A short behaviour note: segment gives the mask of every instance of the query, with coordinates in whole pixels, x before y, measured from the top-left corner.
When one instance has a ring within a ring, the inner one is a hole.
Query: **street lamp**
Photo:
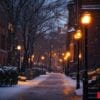
[[[84,61],[85,67],[85,69],[83,77],[84,78],[83,81],[83,100],[87,100],[88,98],[87,99],[88,95],[88,64],[87,60],[88,62],[87,56],[88,52],[87,54],[88,47],[87,49],[88,39],[88,26],[91,22],[91,14],[89,13],[84,13],[82,17],[81,18],[81,22],[84,27],[84,33],[85,31],[84,35],[85,45],[85,50],[84,48],[85,52],[84,50],[85,54],[84,52],[85,57]]]
[[[51,70],[52,64],[52,54],[53,46],[50,41],[50,48],[49,55],[50,53],[49,58],[49,67]],[[49,70],[49,69],[48,68],[48,70]]]
[[[42,65],[45,59],[45,56],[41,56],[41,57]],[[41,66],[42,70],[41,70],[43,73],[43,65]]]
[[[80,52],[79,54],[79,58],[81,61],[82,57],[82,54]]]
[[[17,50],[21,51],[19,50],[21,50],[21,46],[19,44],[17,47]]]
[[[81,23],[86,26],[90,24],[91,22],[91,14],[87,12],[85,13],[84,13],[81,19]]]
[[[33,62],[35,57],[34,54],[32,54],[31,59],[32,63]]]
[[[66,54],[63,53],[60,55],[64,56]]]
[[[79,44],[81,37],[82,39],[82,34],[81,30],[77,30],[75,34],[74,33],[74,38],[77,42],[77,58],[78,56],[77,63],[77,78],[76,89],[79,89],[80,87],[80,77],[79,72],[80,68],[79,61],[80,63],[79,58]]]
[[[66,71],[66,67],[65,70],[65,74],[69,75],[69,59],[71,55],[69,51],[67,51],[64,57],[64,60],[67,61],[67,73]]]
[[[41,56],[41,60],[44,61],[45,59],[45,57],[43,56]]]
[[[61,59],[59,59],[59,62],[62,63],[64,61]]]
[[[21,72],[21,46],[19,45],[18,44],[17,49],[19,52],[19,72]]]
[[[63,73],[65,73],[65,60],[64,59],[65,53],[63,53],[61,54],[62,58],[62,61]]]

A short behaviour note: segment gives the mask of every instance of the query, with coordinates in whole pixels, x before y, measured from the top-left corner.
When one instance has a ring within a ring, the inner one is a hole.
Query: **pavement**
[[[17,93],[8,98],[4,99],[0,99],[1,100],[82,100],[82,96],[79,96],[75,94],[75,85],[74,80],[73,82],[70,78],[66,78],[63,74],[57,73],[52,73],[47,76],[49,77],[44,78],[46,79],[40,82],[36,85],[34,87],[34,85],[32,86],[31,84],[31,87],[24,89],[24,91],[17,92]],[[6,94],[5,95],[6,97]]]

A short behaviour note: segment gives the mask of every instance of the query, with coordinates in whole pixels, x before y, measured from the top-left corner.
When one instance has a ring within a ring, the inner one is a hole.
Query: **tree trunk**
[[[27,49],[25,49],[24,54],[23,64],[22,69],[24,72],[28,67],[28,54]]]

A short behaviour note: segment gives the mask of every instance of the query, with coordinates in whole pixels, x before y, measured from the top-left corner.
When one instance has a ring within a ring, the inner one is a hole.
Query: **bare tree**
[[[50,33],[52,29],[55,30],[57,26],[58,24],[59,26],[60,20],[61,18],[65,19],[66,15],[64,11],[66,11],[66,8],[67,4],[65,0],[62,0],[62,2],[58,0],[52,1],[53,2],[49,2],[46,0],[33,0],[32,2],[31,0],[31,5],[26,5],[24,9],[22,10],[21,23],[22,30],[23,34],[22,34],[24,49],[25,52],[23,53],[25,54],[24,57],[25,62],[24,63],[28,62],[28,57],[31,56],[34,50],[34,43],[39,40],[37,39],[44,34],[45,36],[45,33]]]
[[[15,56],[16,54],[16,50],[15,50],[17,42],[17,33],[16,35],[17,31],[17,27],[19,23],[19,21],[20,13],[24,6],[29,3],[27,0],[0,0],[0,8],[5,11],[6,16],[7,14],[8,22],[8,46],[9,44],[8,51],[8,63],[14,65],[16,61],[15,62],[16,58]]]
[[[0,6],[7,14],[9,23],[10,22],[12,27],[10,31],[11,32],[13,33],[13,38],[12,36],[11,41],[13,41],[11,45],[12,50],[16,51],[14,49],[17,43],[22,42],[24,49],[24,62],[26,65],[24,66],[27,66],[28,62],[28,57],[31,56],[34,50],[34,43],[35,43],[40,40],[37,39],[41,36],[51,33],[51,31],[55,31],[59,25],[60,27],[65,21],[66,23],[67,14],[66,10],[67,6],[67,1],[65,0],[50,0],[52,1],[46,0],[1,0],[0,2]],[[18,35],[17,34],[19,30],[18,31],[18,26],[20,26],[20,35],[21,39],[19,42],[18,37]]]

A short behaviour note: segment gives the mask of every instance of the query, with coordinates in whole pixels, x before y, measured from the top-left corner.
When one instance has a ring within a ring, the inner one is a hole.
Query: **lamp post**
[[[44,63],[45,57],[46,56],[41,56],[42,65]],[[42,73],[43,71],[43,65],[41,66],[42,68]]]
[[[80,75],[79,74],[80,66],[79,61],[80,63],[79,56],[79,50],[80,52],[79,48],[80,38],[81,40],[82,36],[81,30],[77,30],[74,36],[74,38],[77,42],[77,58],[78,56],[77,63],[77,78],[76,89],[79,89],[80,87]]]
[[[88,50],[87,46],[88,42],[88,26],[91,22],[91,15],[88,13],[84,13],[81,19],[82,26],[83,24],[84,26],[84,32],[86,33],[84,33],[85,47],[85,52],[84,50],[85,54],[84,52],[85,57],[84,61],[85,67],[85,69],[83,77],[83,100],[88,100],[88,59],[87,58]]]
[[[63,73],[65,73],[65,63],[64,59],[65,53],[63,53],[61,54],[62,58],[62,61]]]
[[[18,44],[17,49],[19,52],[19,72],[21,72],[21,46],[19,45]]]
[[[45,60],[45,56],[41,56],[41,61],[44,61]]]
[[[64,57],[64,60],[67,61],[67,71],[65,67],[65,74],[69,75],[69,61],[70,55],[71,55],[69,51],[67,51]]]
[[[31,57],[31,62],[33,63],[35,57],[33,53]]]
[[[30,58],[30,69],[33,65],[35,56],[33,53]]]
[[[52,63],[52,54],[53,46],[50,41],[50,45],[49,58],[49,67],[51,71]]]

